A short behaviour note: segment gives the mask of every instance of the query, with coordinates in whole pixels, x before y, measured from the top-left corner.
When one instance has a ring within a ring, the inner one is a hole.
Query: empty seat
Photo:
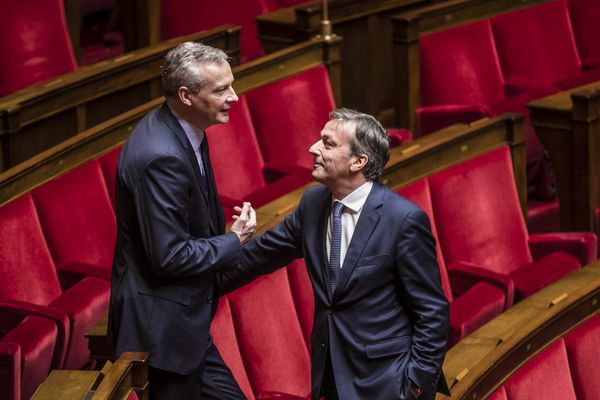
[[[504,385],[508,400],[536,399],[557,400],[573,400],[577,399],[573,385],[572,377],[570,372],[564,340],[559,339],[515,372]]]
[[[507,79],[520,78],[548,85],[555,85],[563,89],[575,87],[594,81],[600,80],[600,69],[584,71],[577,50],[569,16],[566,0],[558,0],[502,14],[491,19],[492,27],[496,46],[504,75]]]
[[[579,400],[592,400],[600,398],[600,381],[597,377],[597,372],[596,368],[600,365],[600,353],[598,350],[600,346],[600,314],[597,314],[574,329],[565,336],[565,341],[572,378],[574,383],[575,391]]]
[[[310,361],[291,293],[286,269],[281,269],[273,273],[262,277],[228,295],[237,338],[243,361],[256,398],[281,398],[284,394],[309,399],[311,390],[310,377]]]
[[[450,305],[450,321],[451,329],[449,333],[448,346],[450,347],[463,338],[502,312],[506,306],[512,305],[512,298],[506,301],[502,283],[495,284],[487,282],[479,282],[468,288],[461,288],[460,296],[454,296],[451,286],[451,281],[442,255],[437,233],[437,229],[432,207],[430,191],[427,179],[422,179],[399,190],[399,194],[421,207],[427,214],[429,218],[433,235],[436,241],[436,251],[440,272],[442,287]]]
[[[263,159],[259,147],[245,96],[240,96],[239,102],[232,107],[228,124],[214,125],[206,130],[210,148],[210,156],[220,197],[228,218],[232,215],[234,206],[241,206],[243,201],[250,201],[255,209],[281,196],[306,184],[310,181],[308,178],[295,175],[287,175],[274,180],[268,181],[269,170]]]
[[[251,114],[259,144],[266,164],[274,168],[290,172],[302,173],[307,177],[312,170],[313,161],[308,151],[311,145],[320,139],[320,133],[328,119],[329,113],[335,108],[335,104],[326,68],[321,65],[282,80],[256,88],[246,93]]]
[[[32,194],[45,236],[56,267],[63,272],[70,272],[110,279],[116,234],[116,222],[108,192],[98,160],[94,159],[35,189]]]
[[[61,287],[57,270],[54,265],[41,228],[31,195],[26,194],[0,207],[0,283],[0,302],[24,309],[31,309],[37,312],[54,315],[58,324],[60,342],[68,344],[63,367],[73,369],[81,368],[89,362],[89,353],[85,334],[107,311],[110,284],[108,280],[91,277],[84,277],[78,281],[69,279],[71,286]]]
[[[24,1],[7,2],[3,4],[0,16],[0,37],[4,38],[0,43],[0,52],[3,56],[3,61],[0,65],[0,97],[41,81],[56,77],[75,70],[76,63],[67,28],[64,10],[63,0],[49,0],[41,2],[33,0],[22,0]]]
[[[578,234],[528,235],[518,200],[509,149],[505,146],[437,173],[429,177],[431,196],[442,252],[449,269],[464,262],[470,263],[495,275],[512,281],[517,299],[526,297],[590,261],[586,259],[579,259],[562,251],[570,246],[591,247],[590,253],[596,252],[596,244],[594,235],[585,233]],[[538,239],[543,242],[544,254],[536,252],[537,260],[533,260],[531,248]],[[577,256],[583,254],[577,250]]]

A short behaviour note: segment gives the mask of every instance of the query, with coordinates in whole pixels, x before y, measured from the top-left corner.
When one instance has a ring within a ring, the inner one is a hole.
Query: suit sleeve
[[[191,211],[191,186],[194,182],[194,177],[190,175],[189,169],[183,161],[173,156],[155,158],[146,164],[141,176],[135,187],[135,205],[142,239],[152,272],[158,276],[171,277],[191,277],[213,272],[238,263],[241,245],[236,234],[232,233],[206,238],[192,238],[189,231],[188,218]]]
[[[232,291],[250,282],[260,276],[274,271],[289,264],[292,260],[303,256],[301,240],[303,201],[299,206],[277,226],[258,237],[251,240],[242,247],[240,262],[237,268],[225,270],[221,272],[220,286],[223,293]]]
[[[400,239],[397,246],[396,261],[398,272],[404,291],[407,304],[407,311],[410,313],[413,329],[410,357],[406,370],[406,377],[427,392],[435,393],[436,387],[446,350],[447,335],[449,328],[449,306],[442,289],[439,267],[436,258],[435,243],[427,215],[421,210],[413,210],[405,219],[400,232]]]

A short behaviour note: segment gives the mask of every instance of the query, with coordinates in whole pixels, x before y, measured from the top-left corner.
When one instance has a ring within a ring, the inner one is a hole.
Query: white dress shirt
[[[341,200],[337,199],[333,199],[332,203],[339,200],[345,207],[342,214],[342,233],[340,255],[340,267],[343,266],[345,256],[360,216],[362,209],[373,186],[373,181],[368,181]],[[331,241],[332,213],[330,212],[328,220],[326,245],[327,257],[330,258]]]
[[[176,118],[183,129],[191,144],[197,159],[201,174],[204,176],[204,167],[200,147],[201,144],[204,139],[205,132],[201,129],[195,127],[184,119],[178,114],[170,107],[169,108]]]

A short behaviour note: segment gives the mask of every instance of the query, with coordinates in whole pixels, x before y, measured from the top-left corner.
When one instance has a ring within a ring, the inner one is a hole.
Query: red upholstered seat
[[[486,399],[488,400],[508,400],[507,397],[506,392],[503,386],[498,389],[491,395]]]
[[[312,158],[308,152],[309,147],[320,138],[320,132],[327,121],[329,112],[336,108],[326,68],[321,65],[282,80],[269,84],[247,92],[247,98],[259,145],[265,161],[270,167],[287,171],[299,171],[307,176],[312,169]]]
[[[577,399],[582,400],[589,400],[600,399],[600,381],[598,377],[597,369],[600,364],[600,330],[600,314],[597,314],[573,330],[564,338],[566,346],[572,378],[574,383]]]
[[[234,205],[241,206],[243,201],[250,201],[255,208],[263,205],[310,182],[308,178],[295,175],[287,175],[270,182],[264,174],[268,172],[259,147],[245,96],[240,96],[239,102],[233,106],[230,112],[230,118],[228,124],[215,125],[205,130],[209,141],[211,160],[222,204],[231,216]]]
[[[508,400],[533,399],[560,400],[573,400],[577,399],[573,385],[565,344],[563,339],[559,339],[538,355],[523,366],[514,374],[509,379],[504,385]]]
[[[98,158],[100,164],[111,201],[114,211],[115,203],[115,196],[116,176],[116,172],[118,160],[122,147],[121,145],[113,150],[102,156]]]
[[[107,311],[110,284],[108,280],[91,277],[86,277],[69,287],[61,287],[58,275],[45,240],[31,195],[27,194],[16,199],[0,208],[0,284],[0,303],[36,314],[48,316],[57,322],[59,348],[68,343],[63,368],[76,369],[83,367],[89,360],[89,352],[84,335]]]
[[[240,42],[242,63],[264,55],[258,37],[257,26],[254,20],[256,16],[273,10],[273,6],[270,0],[233,0],[229,1],[209,0],[200,1],[194,0],[180,0],[178,1],[161,1],[162,8],[161,13],[163,38],[167,39],[177,36],[190,34],[199,31],[213,28],[226,23],[230,23],[241,26],[241,33]]]
[[[293,298],[296,310],[306,344],[310,353],[312,345],[311,338],[313,326],[314,310],[314,297],[313,290],[307,268],[303,259],[297,259],[287,266],[288,277]]]
[[[282,269],[260,278],[228,295],[237,338],[243,361],[256,398],[280,398],[285,394],[308,399],[311,391],[310,380],[310,360],[296,312],[291,292],[286,269]]]
[[[224,296],[220,300],[216,314],[211,322],[210,333],[214,343],[223,359],[231,371],[241,389],[248,400],[253,400],[255,399],[241,356],[233,322],[228,298]]]
[[[450,304],[450,311],[451,329],[448,342],[449,347],[481,326],[502,312],[505,306],[505,296],[502,288],[486,282],[479,282],[456,297],[452,294],[451,280],[448,274],[438,239],[437,229],[433,211],[429,186],[427,179],[422,179],[399,190],[399,194],[421,207],[429,216],[432,232],[437,243],[436,248],[442,286],[445,294]]]
[[[534,262],[529,246],[529,238],[521,211],[515,184],[509,149],[505,146],[437,173],[429,177],[431,196],[440,242],[445,261],[450,270],[464,261],[475,264],[479,268],[508,279],[513,282],[517,298],[525,297],[556,280],[579,267],[581,263],[579,259],[569,254],[558,252],[552,253]],[[560,244],[563,239],[558,235],[546,249],[561,250]]]
[[[6,95],[40,81],[46,80],[76,70],[76,62],[69,37],[65,18],[63,0],[46,0],[41,2],[33,0],[4,2],[0,14],[0,37],[4,38],[0,43],[0,52],[4,60],[0,65],[0,96]]]
[[[579,55],[584,69],[591,68],[600,67],[600,42],[598,39],[600,36],[600,24],[597,23],[600,21],[600,3],[595,0],[568,0],[569,13]]]
[[[558,0],[499,15],[491,19],[492,27],[496,46],[504,75],[507,79],[516,78],[522,78],[543,84],[554,85],[564,89],[580,86],[586,83],[600,80],[600,69],[584,72],[577,50],[566,1]]]
[[[420,40],[420,70],[421,106],[417,111],[418,130],[422,133],[428,133],[455,123],[468,123],[483,117],[493,116],[505,112],[515,112],[528,115],[526,104],[531,100],[551,94],[559,90],[555,87],[517,78],[508,80],[503,76],[489,19],[475,22],[422,36]],[[526,133],[528,181],[532,185],[541,180],[538,192],[547,196],[548,188],[545,171],[542,167],[544,157],[543,148],[532,127],[526,122]]]
[[[62,350],[56,347],[58,332],[56,324],[53,320],[31,315],[24,318],[3,307],[0,311],[0,367],[0,386],[2,390],[2,398],[13,400],[28,399],[47,376],[51,369],[61,367],[57,364],[60,360]]]
[[[97,276],[106,279],[110,279],[116,234],[116,222],[109,195],[98,160],[94,159],[57,178],[35,189],[32,193],[47,242],[57,268],[64,272],[73,271],[80,274]]]

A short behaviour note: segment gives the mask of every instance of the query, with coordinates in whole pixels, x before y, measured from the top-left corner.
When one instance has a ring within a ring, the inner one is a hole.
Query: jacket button
[[[321,343],[321,347],[324,348],[326,347],[325,343]]]
[[[213,300],[212,296],[208,296],[207,299],[207,303],[211,304]]]

